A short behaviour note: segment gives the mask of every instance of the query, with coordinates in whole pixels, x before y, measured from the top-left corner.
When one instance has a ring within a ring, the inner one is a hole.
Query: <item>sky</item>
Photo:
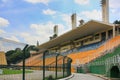
[[[77,15],[77,25],[79,25],[79,20],[83,19],[86,22],[92,19],[95,20],[101,21],[102,20],[101,7],[100,0],[0,0],[0,37],[6,38],[12,40],[19,42],[35,45],[36,45],[37,41],[39,41],[39,44],[49,41],[49,37],[53,35],[53,27],[56,25],[58,25],[59,32],[58,35],[60,35],[70,30],[71,30],[71,15],[74,13],[78,14]],[[110,20],[109,18],[110,23],[112,23],[116,20],[120,20],[120,0],[109,0],[109,12]]]

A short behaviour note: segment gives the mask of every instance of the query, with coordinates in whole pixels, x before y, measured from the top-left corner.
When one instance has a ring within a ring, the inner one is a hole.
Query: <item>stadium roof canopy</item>
[[[58,46],[62,43],[69,41],[73,41],[78,38],[82,38],[82,37],[94,34],[98,32],[103,31],[107,29],[113,28],[114,25],[112,24],[102,22],[93,20],[91,20],[81,26],[76,28],[77,29],[74,29],[68,32],[63,34],[64,35],[61,35],[54,39],[40,45],[39,48],[43,50],[45,50],[51,48],[55,46]]]

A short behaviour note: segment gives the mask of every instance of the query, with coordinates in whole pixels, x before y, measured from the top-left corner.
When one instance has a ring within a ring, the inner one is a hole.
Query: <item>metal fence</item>
[[[56,55],[50,59],[53,59],[51,61],[53,60],[53,62],[48,61],[47,60],[45,56],[46,56],[47,53],[48,55],[48,51],[45,51],[43,57],[43,80],[47,80],[45,79],[51,80],[55,80],[61,78],[67,77],[67,76],[71,75],[71,65],[72,59],[66,56],[60,55],[62,54],[56,53]],[[51,72],[51,74],[48,74],[48,72]]]
[[[39,59],[41,59],[40,65],[28,65],[26,64],[27,60],[25,58],[26,48],[29,46],[27,45],[26,45],[23,50],[24,56],[23,54],[23,59],[21,63],[21,65],[14,64],[8,65],[0,65],[0,80],[55,80],[61,78],[63,78],[67,76],[71,75],[71,64],[72,60],[69,57],[61,55],[61,54],[56,53],[56,55],[52,57],[48,58],[46,54],[47,53],[46,51],[44,52],[42,58],[40,55]],[[35,61],[30,61],[30,63],[32,63]],[[37,64],[39,63],[38,61]]]

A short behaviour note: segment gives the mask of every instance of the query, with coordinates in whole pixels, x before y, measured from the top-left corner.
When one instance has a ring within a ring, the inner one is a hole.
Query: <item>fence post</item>
[[[71,65],[72,59],[70,58],[68,58],[67,63],[67,68],[68,66],[67,72],[67,76],[71,75]]]
[[[64,56],[63,61],[63,78],[65,77],[65,73],[64,75],[65,69],[65,60],[67,56]]]
[[[77,65],[77,73],[79,73],[79,67]]]
[[[56,62],[55,60],[56,64],[55,69],[56,69],[56,73],[55,74],[56,76],[55,75],[56,78],[57,79],[57,70],[58,66],[57,59],[59,55],[58,53],[56,56]]]
[[[49,51],[45,50],[47,51],[44,51],[43,56],[43,80],[45,80],[45,54]]]
[[[26,49],[28,46],[28,44],[24,47],[23,52],[23,80],[25,80],[25,57]]]

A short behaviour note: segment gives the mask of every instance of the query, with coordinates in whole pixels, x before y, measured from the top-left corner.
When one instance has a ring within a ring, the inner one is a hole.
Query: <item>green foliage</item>
[[[19,48],[14,49],[16,50],[11,50],[7,52],[6,53],[7,61],[8,65],[13,64],[15,64],[19,62],[23,59],[23,51]],[[37,49],[36,47],[32,45],[33,46],[29,46],[26,51],[25,56],[25,58],[29,58],[30,56],[30,52],[31,50],[38,51],[38,47]]]
[[[14,50],[9,50],[11,51],[6,52],[6,56],[9,56],[15,52]]]
[[[117,20],[112,23],[116,24],[120,24],[120,20]]]
[[[16,50],[11,50],[7,52],[6,53],[7,60],[8,64],[12,64],[10,63],[14,64],[21,60],[22,58],[22,54],[23,54],[21,49],[19,48],[14,49]]]

